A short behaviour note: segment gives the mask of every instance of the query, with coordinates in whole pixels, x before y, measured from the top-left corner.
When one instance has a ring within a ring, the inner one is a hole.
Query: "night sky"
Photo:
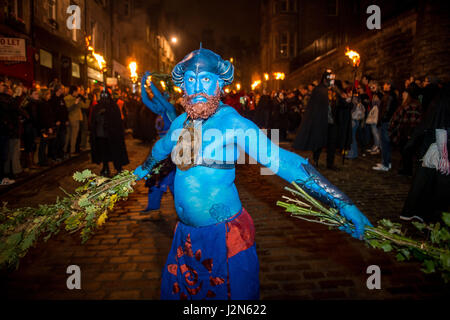
[[[193,50],[198,49],[200,40],[202,42],[202,31],[206,29],[211,29],[214,33],[214,39],[217,44],[225,37],[239,36],[244,41],[259,40],[259,0],[229,0],[225,1],[211,0],[192,0],[188,1],[172,0],[165,0],[164,3],[167,9],[174,17],[179,29],[176,33],[180,41],[176,50],[178,56],[183,56]]]

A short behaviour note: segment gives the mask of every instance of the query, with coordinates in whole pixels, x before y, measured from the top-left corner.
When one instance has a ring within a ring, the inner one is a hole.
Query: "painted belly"
[[[237,190],[234,183],[235,169],[217,169],[207,168],[199,166],[190,169],[186,171],[177,170],[174,183],[175,191],[175,208],[180,220],[187,225],[196,226],[203,226],[215,224],[223,221],[240,211],[241,204]]]

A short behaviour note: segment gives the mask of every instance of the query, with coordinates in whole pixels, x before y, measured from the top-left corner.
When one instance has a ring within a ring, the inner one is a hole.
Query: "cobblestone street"
[[[286,193],[283,189],[287,184],[277,176],[260,176],[260,165],[245,165],[237,168],[236,183],[243,204],[254,220],[256,231],[257,252],[260,260],[261,299],[423,299],[449,296],[449,287],[443,283],[438,275],[425,275],[420,270],[420,264],[413,262],[397,262],[394,255],[366,247],[364,243],[340,231],[330,231],[324,226],[288,217],[276,203]],[[11,299],[23,298],[32,299],[159,299],[161,271],[170,248],[176,216],[170,191],[164,195],[160,212],[140,213],[146,204],[147,197],[145,185],[141,181],[128,201],[120,203],[115,211],[109,214],[108,222],[83,246],[79,234],[69,234],[63,231],[46,243],[40,243],[23,258],[17,271],[1,275],[1,295]],[[322,155],[319,171],[354,200],[359,208],[373,223],[382,218],[388,218],[397,222],[411,179],[396,175],[395,170],[387,173],[376,172],[370,169],[380,159],[376,156],[361,157],[356,160],[336,161],[340,170],[336,172],[324,169],[325,155]],[[101,168],[91,163],[89,155],[85,154],[68,166],[57,166],[49,172],[1,195],[0,200],[8,202],[10,206],[35,206],[41,203],[51,203],[64,194],[60,187],[71,193],[77,185],[71,178],[72,172],[82,169],[90,169],[98,173]],[[131,163],[125,169],[134,169],[148,154],[149,146],[128,138],[127,143]],[[67,290],[66,285],[66,268],[70,265],[78,265],[81,269],[81,290]],[[365,284],[369,275],[365,271],[369,265],[378,265],[381,269],[381,290],[369,290]],[[287,149],[290,144],[281,144]],[[307,157],[311,154],[301,153]]]

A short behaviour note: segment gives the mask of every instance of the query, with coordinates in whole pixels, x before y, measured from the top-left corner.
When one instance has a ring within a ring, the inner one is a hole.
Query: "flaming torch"
[[[351,98],[350,103],[353,103],[353,100],[355,88],[355,83],[357,70],[360,64],[360,56],[358,52],[349,49],[349,47],[346,47],[346,51],[345,55],[352,61],[354,77],[353,76],[352,90],[352,94]],[[345,154],[343,150],[342,161],[343,165],[344,164],[345,158]]]
[[[137,63],[134,61],[133,61],[129,63],[128,67],[130,71],[130,74],[132,82],[135,83],[137,81],[138,75],[136,71],[137,71]]]
[[[354,73],[352,93],[352,100],[350,101],[353,101],[353,97],[355,86],[355,82],[357,70],[360,64],[360,56],[358,52],[354,51],[349,49],[349,47],[346,47],[346,51],[345,55],[352,61],[353,68]]]
[[[137,63],[134,61],[133,61],[129,63],[128,67],[130,71],[130,77],[132,81],[132,83],[133,93],[136,93],[136,83],[138,78],[137,69]]]
[[[92,54],[96,60],[99,67],[103,74],[103,82],[106,89],[106,61],[105,61],[103,56],[93,51]]]
[[[346,47],[346,51],[345,55],[349,57],[350,60],[352,60],[353,67],[355,68],[359,67],[360,61],[360,56],[358,52],[351,50],[349,50],[349,47]]]
[[[252,90],[256,90],[254,89],[256,88],[261,84],[261,80],[257,80],[253,82],[251,86]]]

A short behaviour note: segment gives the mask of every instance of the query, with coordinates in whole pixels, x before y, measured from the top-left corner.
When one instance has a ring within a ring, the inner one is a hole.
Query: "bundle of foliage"
[[[86,242],[96,230],[104,224],[108,217],[108,212],[111,212],[118,201],[126,199],[133,190],[137,177],[131,171],[124,171],[112,178],[108,178],[96,175],[89,170],[85,170],[72,175],[74,180],[83,184],[70,194],[63,190],[67,196],[62,199],[57,199],[55,204],[40,205],[36,208],[28,207],[13,209],[8,208],[5,202],[0,209],[0,269],[13,267],[18,268],[20,258],[25,256],[29,249],[41,240],[46,241],[52,236],[58,233],[62,227],[70,233],[74,233],[80,231],[82,243]],[[147,177],[158,175],[163,163],[158,163]]]
[[[449,230],[450,222],[450,213],[443,213],[443,223],[428,224],[417,222],[412,222],[422,239],[414,239],[406,235],[408,230],[399,223],[394,223],[387,219],[383,219],[379,221],[376,227],[366,227],[364,235],[364,240],[368,246],[386,251],[387,252],[395,251],[397,260],[402,261],[408,260],[414,258],[422,262],[423,268],[420,269],[426,273],[439,272],[446,284],[450,279],[450,234]],[[327,207],[306,193],[297,183],[293,182],[294,189],[290,187],[284,188],[297,197],[293,198],[282,196],[288,202],[278,201],[277,205],[283,207],[293,217],[311,222],[323,224],[333,228],[337,228],[342,227],[346,229],[355,229],[353,223],[338,213],[337,209]]]

